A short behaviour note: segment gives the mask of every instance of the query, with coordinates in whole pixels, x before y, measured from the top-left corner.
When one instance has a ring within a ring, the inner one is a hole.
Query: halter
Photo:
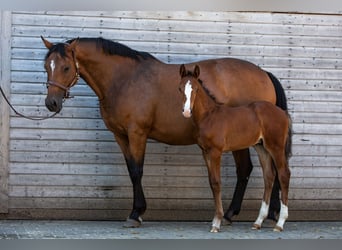
[[[51,80],[46,82],[47,89],[50,85],[55,86],[65,91],[64,98],[65,99],[71,98],[70,94],[70,90],[78,81],[80,77],[79,68],[79,64],[78,64],[74,50],[72,50],[73,60],[75,65],[76,71],[75,75],[73,79],[70,84],[66,87],[59,83],[55,81],[51,81]]]

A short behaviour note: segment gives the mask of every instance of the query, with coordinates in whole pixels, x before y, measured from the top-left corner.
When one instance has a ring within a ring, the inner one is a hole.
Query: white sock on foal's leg
[[[211,228],[210,232],[215,233],[219,232],[220,231],[221,221],[220,219],[219,219],[215,216],[212,222],[212,230]]]
[[[254,229],[260,229],[261,227],[261,225],[264,220],[267,216],[269,208],[269,205],[264,201],[262,201],[261,207],[259,211],[259,215],[255,222],[254,223],[253,227],[251,228]]]
[[[279,232],[283,230],[283,227],[285,222],[288,217],[288,206],[284,205],[281,201],[281,207],[278,221],[274,229],[274,231],[278,231]]]

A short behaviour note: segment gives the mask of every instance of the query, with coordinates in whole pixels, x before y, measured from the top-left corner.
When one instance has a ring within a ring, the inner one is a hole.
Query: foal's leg
[[[275,170],[272,165],[272,159],[270,154],[265,150],[263,146],[259,145],[258,146],[254,146],[258,154],[260,163],[262,167],[264,182],[264,193],[262,202],[258,217],[254,223],[252,229],[260,229],[263,221],[267,217],[269,208],[269,204],[271,195],[272,187],[275,177]]]
[[[141,217],[146,209],[146,202],[144,194],[141,179],[142,181],[143,171],[144,157],[146,145],[146,136],[142,133],[130,133],[129,137],[125,136],[121,136],[115,135],[117,143],[119,144],[124,155],[130,177],[131,181],[133,185],[133,208],[123,227],[139,227],[142,221]]]
[[[274,229],[274,231],[282,231],[286,220],[288,217],[288,194],[290,178],[290,170],[288,166],[286,158],[284,153],[276,153],[278,154],[274,154],[274,157],[277,168],[279,183],[280,181],[281,191],[281,206],[280,211],[279,218],[276,225]]]
[[[236,166],[237,180],[233,197],[230,205],[229,208],[224,215],[224,217],[230,224],[233,216],[239,214],[241,207],[246,188],[248,183],[249,177],[253,168],[252,162],[251,162],[249,149],[248,148],[243,150],[233,151],[232,154],[233,154]]]
[[[223,215],[223,209],[221,195],[221,182],[220,165],[222,152],[218,150],[210,150],[210,152],[205,153],[203,150],[203,155],[207,165],[209,180],[210,186],[213,193],[214,198],[215,202],[215,214],[212,223],[212,227],[210,231],[210,232],[214,233],[219,232]]]

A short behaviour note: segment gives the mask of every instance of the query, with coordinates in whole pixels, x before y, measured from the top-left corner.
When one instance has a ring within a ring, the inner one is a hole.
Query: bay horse
[[[141,217],[146,209],[146,203],[141,182],[143,174],[144,157],[147,137],[171,145],[187,145],[196,144],[196,138],[193,132],[194,128],[192,122],[184,118],[178,111],[181,104],[177,83],[180,79],[179,74],[179,65],[173,64],[165,64],[148,53],[134,50],[122,44],[101,38],[76,38],[63,43],[54,44],[41,37],[48,51],[45,57],[44,67],[47,72],[47,85],[48,89],[45,104],[50,111],[57,112],[61,110],[64,99],[68,97],[70,89],[75,84],[81,76],[98,96],[101,115],[106,126],[114,134],[115,138],[123,153],[133,187],[133,208],[125,224],[128,227],[138,227],[141,223]],[[287,111],[287,104],[284,91],[279,81],[270,73],[247,61],[231,58],[206,60],[198,62],[202,69],[202,79],[211,84],[207,86],[220,102],[233,106],[238,106],[257,100],[265,100],[276,104],[283,109]],[[249,148],[233,152],[238,177],[231,205],[225,214],[225,218],[229,221],[239,212],[249,177],[253,167],[250,158]],[[280,208],[279,197],[279,184],[276,179],[273,190],[269,218],[274,219]]]
[[[252,146],[256,149],[263,172],[264,184],[264,193],[259,215],[252,228],[259,229],[261,225],[268,213],[273,182],[277,171],[281,189],[281,207],[279,219],[274,229],[276,231],[282,231],[285,221],[288,216],[288,193],[290,177],[290,171],[288,165],[288,160],[291,150],[291,124],[289,115],[283,110],[271,103],[266,101],[258,101],[245,105],[237,107],[230,107],[226,105],[221,105],[217,103],[205,86],[206,83],[199,78],[200,74],[200,67],[196,65],[194,71],[187,71],[184,64],[180,66],[180,73],[181,79],[179,89],[183,97],[183,105],[182,113],[185,118],[191,118],[196,128],[197,138],[197,142],[202,150],[207,166],[210,186],[213,193],[216,208],[212,226],[211,232],[218,232],[220,227],[223,216],[223,210],[221,196],[221,177],[220,172],[222,152],[241,150]],[[275,164],[275,170],[272,164],[272,159]]]

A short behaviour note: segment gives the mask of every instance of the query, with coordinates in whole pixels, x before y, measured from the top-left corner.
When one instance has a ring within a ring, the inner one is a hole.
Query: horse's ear
[[[53,44],[54,43],[52,43],[47,40],[42,36],[41,37],[41,38],[43,42],[46,47],[46,48],[50,50],[52,48]]]
[[[79,41],[79,37],[75,39],[70,43],[70,46],[71,50],[74,50],[76,46]]]
[[[186,74],[186,69],[184,64],[183,63],[180,67],[180,71],[179,72],[181,77],[184,77]]]
[[[200,67],[197,65],[196,64],[194,71],[194,77],[197,78],[199,77],[200,73]]]

